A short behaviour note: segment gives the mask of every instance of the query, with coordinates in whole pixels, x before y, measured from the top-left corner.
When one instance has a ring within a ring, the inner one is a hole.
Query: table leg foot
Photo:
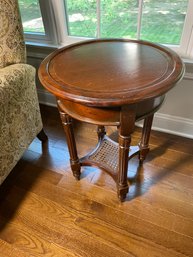
[[[74,176],[76,180],[80,180],[81,171],[80,173],[81,167],[79,161],[79,159],[75,160],[70,160],[71,166],[71,168],[73,175]]]
[[[149,151],[149,148],[143,148],[145,149],[141,149],[139,155],[139,164],[142,165]]]
[[[128,189],[128,185],[124,186],[125,187],[118,185],[117,188],[117,194],[120,201],[123,202],[126,198],[127,194],[129,190]]]

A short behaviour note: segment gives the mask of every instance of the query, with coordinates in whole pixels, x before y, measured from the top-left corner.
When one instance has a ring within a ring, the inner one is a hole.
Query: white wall
[[[175,86],[172,90],[167,93],[165,101],[163,105],[160,109],[155,115],[153,125],[153,129],[166,132],[173,134],[184,136],[189,138],[193,138],[193,80],[184,78],[180,83]]]
[[[176,116],[178,116],[189,119],[193,120],[193,80],[183,79],[182,81],[175,86],[172,90],[168,92],[165,103],[162,107],[159,112]]]

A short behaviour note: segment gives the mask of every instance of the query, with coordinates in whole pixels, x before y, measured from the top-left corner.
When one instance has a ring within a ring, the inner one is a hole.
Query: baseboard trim
[[[152,129],[154,130],[163,132],[176,135],[193,139],[193,120],[177,116],[170,115],[166,114],[159,113],[155,113],[154,118]],[[137,122],[136,125],[140,127],[142,126],[142,122]]]
[[[193,120],[181,117],[165,114],[159,113],[154,114],[154,119],[152,129],[158,131],[165,132],[171,134],[177,135],[193,139]],[[55,107],[57,106],[55,97],[51,94],[42,89],[38,89],[38,94],[39,102],[46,105]],[[140,127],[142,126],[142,122],[137,122],[136,125]]]

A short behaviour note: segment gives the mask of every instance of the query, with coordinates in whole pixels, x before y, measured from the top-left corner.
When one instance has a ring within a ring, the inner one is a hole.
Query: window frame
[[[54,13],[54,1],[50,0],[44,1],[46,0],[39,0],[39,2],[40,10],[44,27],[45,33],[24,32],[24,34],[25,40],[27,44],[36,45],[47,45],[54,46],[58,45],[58,38],[57,27],[55,21],[55,17],[56,13]]]
[[[39,0],[40,8],[41,13],[45,31],[45,35],[37,33],[25,33],[25,39],[28,44],[35,44],[59,47],[82,41],[90,38],[86,37],[77,37],[68,35],[68,28],[65,1],[61,0]],[[190,59],[193,58],[193,12],[190,10],[193,10],[193,0],[189,0],[188,3],[187,12],[182,33],[181,40],[179,45],[170,45],[166,44],[164,45],[176,51],[182,58]],[[100,36],[100,0],[96,0],[97,6],[97,38],[101,37]],[[141,17],[143,0],[139,0],[138,28],[137,36],[139,40],[141,21]]]

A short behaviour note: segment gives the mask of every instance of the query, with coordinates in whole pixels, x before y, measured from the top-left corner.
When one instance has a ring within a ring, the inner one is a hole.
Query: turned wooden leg
[[[103,139],[106,133],[105,127],[101,125],[100,124],[97,128],[98,139],[101,140]]]
[[[126,136],[119,135],[119,163],[118,180],[117,187],[118,199],[119,197],[120,201],[124,201],[128,192],[129,187],[128,186],[127,178],[128,164],[128,156],[131,139],[130,135],[126,137]]]
[[[122,107],[122,108],[120,120],[119,135],[119,167],[117,181],[117,191],[118,197],[120,201],[124,201],[128,192],[129,187],[128,186],[127,178],[129,151],[131,140],[131,133],[132,133],[134,129],[135,119],[135,110],[130,109],[126,106]]]
[[[149,116],[144,119],[143,129],[142,132],[142,136],[141,141],[139,145],[140,148],[139,157],[140,164],[142,164],[146,157],[149,151],[149,141],[153,119],[154,114],[153,114]]]
[[[75,178],[78,180],[80,179],[80,166],[79,157],[78,159],[76,144],[74,135],[73,130],[72,124],[72,120],[70,116],[62,111],[58,105],[58,107],[59,111],[63,126],[66,136],[67,143],[70,156],[70,159],[71,169]]]
[[[41,141],[42,141],[42,143],[46,142],[48,139],[48,138],[43,129],[37,134],[37,138]]]

